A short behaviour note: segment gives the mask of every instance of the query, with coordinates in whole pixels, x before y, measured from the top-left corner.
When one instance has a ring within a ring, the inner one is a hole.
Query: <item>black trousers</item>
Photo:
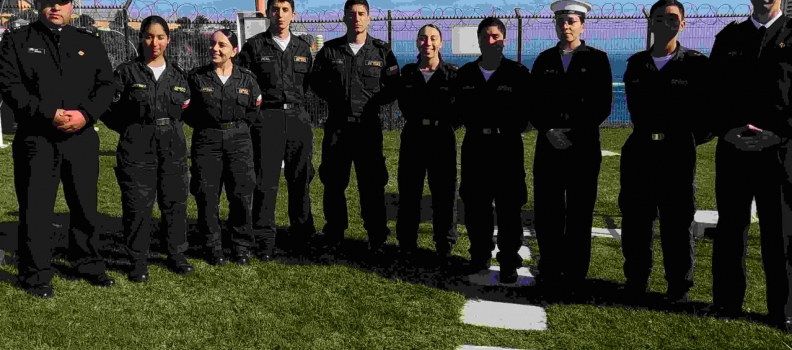
[[[253,148],[248,125],[238,120],[236,127],[226,130],[206,128],[196,130],[193,135],[192,144],[191,191],[195,197],[198,208],[198,223],[200,232],[206,236],[206,247],[210,249],[222,249],[222,230],[220,224],[220,195],[224,185],[229,203],[228,226],[236,253],[245,253],[255,244],[252,229],[252,201],[255,182],[255,170],[253,164]]]
[[[288,188],[288,213],[291,227],[290,232],[297,235],[310,235],[316,232],[311,210],[310,185],[314,177],[313,154],[313,146],[314,138],[307,112],[300,110],[279,110],[267,109],[261,111],[259,121],[253,124],[252,133],[256,182],[253,199],[253,226],[267,234],[276,234],[275,215],[282,161],[285,165],[284,175]]]
[[[428,181],[432,196],[432,205],[434,242],[439,252],[450,252],[458,239],[457,222],[457,145],[453,129],[447,125],[424,125],[408,122],[401,135],[398,175],[399,201],[396,229],[400,246],[409,249],[417,248],[418,232],[421,215],[421,199],[423,194],[424,180],[428,176]]]
[[[483,134],[482,130],[468,129],[462,145],[460,195],[465,208],[465,223],[470,241],[470,249],[471,261],[477,263],[489,261],[495,245],[493,241],[494,229],[493,201],[497,215],[498,230],[497,243],[499,251],[496,257],[502,268],[522,267],[522,259],[518,253],[523,241],[523,232],[521,215],[522,207],[527,201],[526,171],[524,165],[524,150],[521,134]]]
[[[665,275],[669,292],[685,292],[692,288],[695,263],[695,248],[693,228],[696,205],[695,193],[696,149],[692,134],[672,135],[666,134],[663,140],[652,140],[652,134],[632,132],[622,149],[619,204],[622,215],[622,249],[625,260],[624,269],[627,284],[643,290],[647,287],[653,266],[654,238],[654,223],[659,214],[661,226],[661,243]]]
[[[769,314],[776,316],[792,316],[790,297],[790,277],[792,273],[790,266],[790,212],[783,203],[788,202],[789,187],[779,156],[779,147],[773,147],[757,152],[745,152],[724,141],[719,141],[716,150],[716,197],[719,216],[716,235],[713,244],[713,302],[718,306],[730,308],[741,308],[747,286],[747,272],[745,262],[752,201],[755,197],[760,222],[762,261],[766,278],[767,306]],[[786,159],[787,151],[781,150],[781,158]]]
[[[390,230],[387,226],[387,217],[384,196],[389,177],[383,152],[383,136],[379,123],[328,122],[325,127],[319,175],[324,187],[323,205],[326,223],[322,232],[332,239],[341,240],[348,225],[347,201],[345,191],[349,184],[352,164],[354,163],[360,197],[361,216],[371,244],[376,245],[384,243],[390,234]]]
[[[573,145],[564,150],[555,149],[543,133],[537,136],[535,157],[533,167],[535,229],[541,256],[538,263],[541,281],[555,281],[562,279],[571,283],[581,283],[587,276],[591,258],[591,238],[593,217],[598,191],[598,179],[602,158],[598,134],[584,139],[571,140]]]
[[[65,198],[70,210],[69,248],[68,257],[78,274],[97,275],[105,272],[105,265],[99,253],[101,242],[95,228],[97,213],[97,185],[99,178],[99,139],[95,130],[89,125],[73,135],[50,130],[39,132],[30,128],[20,129],[12,143],[14,166],[14,181],[20,213],[19,238],[19,281],[24,286],[34,286],[49,283],[55,272],[50,262],[52,255],[54,229],[52,225],[53,211],[59,184],[63,183]]]
[[[122,131],[117,150],[117,164],[115,171],[122,195],[123,225],[130,257],[134,260],[146,260],[151,243],[151,211],[156,197],[162,215],[160,229],[167,243],[167,253],[172,256],[184,253],[188,249],[187,234],[187,206],[188,188],[187,165],[187,146],[182,122],[172,121],[170,125],[153,125],[132,124]]]

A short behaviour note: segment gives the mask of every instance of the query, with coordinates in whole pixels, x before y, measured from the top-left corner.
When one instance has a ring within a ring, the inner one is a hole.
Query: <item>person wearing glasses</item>
[[[654,44],[649,50],[638,52],[629,58],[624,78],[627,103],[634,129],[624,144],[621,155],[619,206],[622,213],[622,246],[626,284],[624,290],[627,298],[639,303],[646,292],[653,265],[654,225],[659,213],[662,231],[661,242],[667,287],[666,298],[671,303],[687,302],[693,284],[693,273],[695,265],[695,248],[692,228],[696,209],[696,147],[713,139],[707,130],[705,104],[699,103],[703,99],[709,101],[708,58],[700,52],[683,47],[678,38],[686,26],[684,6],[677,0],[659,0],[650,9],[651,30],[654,35]],[[664,102],[659,96],[673,96],[676,104],[686,107],[670,110],[658,106]]]
[[[408,266],[413,263],[418,244],[418,237],[424,181],[428,173],[428,182],[432,195],[433,231],[438,263],[445,265],[457,240],[456,204],[457,200],[457,145],[450,112],[452,107],[453,97],[450,90],[458,70],[458,66],[443,61],[440,52],[443,45],[442,34],[439,28],[432,24],[426,24],[417,32],[416,45],[419,51],[417,62],[406,64],[401,71],[401,89],[399,95],[399,107],[406,121],[401,137],[398,174],[399,200],[398,217],[396,228],[399,245]],[[426,98],[431,98],[431,103],[426,103]]]
[[[610,116],[613,98],[611,67],[606,53],[588,45],[580,37],[585,31],[585,16],[593,8],[590,4],[575,0],[563,0],[552,3],[551,8],[555,14],[556,32],[559,40],[557,45],[540,53],[535,62],[532,75],[536,88],[536,111],[532,114],[531,123],[538,130],[533,168],[535,219],[536,235],[541,254],[538,263],[537,285],[561,292],[578,292],[587,275],[591,257],[591,232],[594,208],[598,192],[598,179],[601,163],[600,124]]]

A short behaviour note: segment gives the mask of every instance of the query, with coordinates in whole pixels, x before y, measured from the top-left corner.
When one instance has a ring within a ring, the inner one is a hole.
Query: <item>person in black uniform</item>
[[[73,4],[67,0],[45,0],[37,2],[39,17],[34,23],[5,34],[0,45],[0,89],[3,101],[12,109],[19,123],[17,133],[11,146],[14,163],[14,180],[20,213],[19,238],[19,282],[21,287],[35,296],[47,298],[55,295],[50,283],[55,271],[51,265],[53,238],[53,209],[59,184],[63,180],[65,198],[70,209],[69,252],[68,257],[75,272],[94,285],[109,287],[116,282],[106,274],[104,261],[99,254],[100,242],[96,228],[97,210],[97,185],[99,177],[99,138],[93,126],[112,101],[114,92],[112,67],[105,49],[97,33],[70,26]]]
[[[769,3],[759,0],[752,0],[753,12],[750,18],[740,23],[733,22],[724,28],[716,37],[710,56],[714,92],[720,103],[712,105],[714,131],[720,140],[716,149],[716,196],[719,219],[713,243],[713,302],[718,315],[735,316],[741,314],[747,283],[745,259],[752,200],[755,196],[760,221],[762,258],[767,286],[767,306],[770,317],[782,328],[788,329],[792,310],[790,287],[790,226],[789,195],[782,193],[782,186],[787,190],[790,182],[782,167],[788,164],[789,139],[792,135],[790,112],[790,88],[792,73],[792,21],[781,13],[780,0]],[[725,71],[731,72],[728,78],[723,75]]]
[[[497,237],[498,248],[497,259],[500,265],[499,279],[503,283],[513,283],[517,281],[517,269],[523,264],[518,252],[523,240],[521,213],[522,206],[527,202],[527,191],[522,134],[528,126],[528,114],[513,107],[530,97],[531,75],[529,69],[520,63],[505,58],[502,53],[505,39],[505,26],[501,20],[490,16],[479,24],[477,31],[481,56],[476,60],[466,64],[458,70],[457,81],[452,92],[455,96],[454,113],[466,130],[462,146],[460,195],[465,207],[465,222],[470,241],[470,270],[475,273],[489,268],[494,243],[493,200],[497,214],[499,233]]]
[[[139,57],[118,66],[115,73],[118,90],[115,101],[102,120],[110,129],[120,133],[115,171],[122,195],[123,221],[124,232],[127,239],[127,247],[133,266],[128,278],[135,282],[145,282],[149,278],[147,261],[151,240],[150,220],[155,197],[162,214],[161,229],[167,242],[167,264],[171,270],[179,274],[189,274],[193,269],[183,254],[188,249],[187,234],[187,147],[181,116],[190,95],[186,74],[181,67],[165,59],[165,54],[170,38],[167,22],[160,16],[149,16],[141,22]]]
[[[628,108],[635,128],[622,147],[619,204],[622,214],[622,250],[625,258],[624,269],[626,280],[625,291],[630,298],[640,298],[647,290],[650,275],[653,267],[654,223],[659,213],[662,225],[661,243],[667,284],[667,297],[670,302],[687,302],[692,285],[695,262],[695,249],[692,229],[696,207],[695,187],[696,147],[711,140],[704,118],[709,111],[696,107],[705,105],[697,102],[709,94],[708,69],[708,58],[700,52],[684,48],[678,40],[678,35],[685,27],[684,6],[676,0],[659,0],[651,8],[651,29],[654,35],[654,45],[648,50],[639,52],[630,57],[624,77]],[[658,107],[658,103],[665,103],[659,96],[674,96],[676,104],[686,107],[671,111]]]
[[[427,24],[419,30],[416,42],[419,51],[418,62],[405,65],[401,72],[401,89],[399,95],[399,107],[406,121],[401,138],[398,174],[399,198],[398,218],[396,227],[400,248],[405,255],[405,261],[409,264],[417,248],[422,196],[425,178],[428,172],[429,184],[432,194],[433,226],[435,246],[438,257],[447,260],[457,240],[456,204],[457,200],[457,145],[451,115],[453,97],[450,90],[458,69],[456,65],[443,61],[440,52],[443,44],[441,31],[435,25]]]
[[[295,243],[294,248],[306,248],[305,240],[316,233],[311,207],[311,199],[309,193],[310,184],[314,176],[313,157],[313,135],[310,116],[305,108],[305,95],[309,86],[308,74],[313,62],[310,45],[300,37],[291,35],[289,28],[294,15],[294,0],[269,0],[267,7],[270,24],[269,30],[253,37],[243,45],[240,55],[240,65],[249,69],[257,75],[259,86],[264,89],[260,117],[253,125],[254,160],[257,177],[257,182],[253,200],[253,226],[263,238],[260,257],[264,259],[271,255],[276,231],[275,224],[276,203],[282,164],[285,163],[285,177],[288,187],[288,211],[291,226],[289,232]]]
[[[188,78],[191,93],[190,104],[186,112],[185,121],[195,130],[192,137],[191,193],[197,198],[199,229],[205,236],[209,263],[216,265],[226,264],[225,257],[222,250],[221,229],[219,218],[220,195],[224,185],[229,203],[228,226],[233,244],[234,261],[241,265],[249,264],[250,248],[254,246],[251,211],[255,178],[255,169],[253,165],[253,148],[249,127],[256,119],[262,98],[255,76],[250,70],[234,64],[233,59],[236,55],[237,37],[226,28],[213,33],[212,63],[192,70]]]
[[[588,45],[579,37],[585,30],[585,16],[592,8],[590,4],[574,0],[555,1],[551,7],[555,14],[556,31],[559,41],[557,45],[540,53],[533,67],[533,74],[536,91],[537,110],[530,122],[537,129],[536,149],[533,167],[535,224],[537,240],[540,250],[538,284],[571,292],[583,282],[587,276],[591,257],[591,232],[594,208],[598,192],[598,178],[602,159],[599,125],[610,116],[613,98],[611,67],[606,53]]]
[[[360,195],[361,213],[369,240],[369,249],[373,258],[382,257],[382,247],[390,233],[387,222],[384,198],[385,187],[388,182],[388,174],[383,153],[383,143],[382,128],[379,116],[380,107],[395,101],[398,91],[399,67],[389,44],[381,40],[375,39],[368,34],[367,27],[370,21],[368,1],[364,0],[347,0],[344,7],[347,35],[327,42],[317,55],[310,79],[313,92],[328,103],[329,117],[324,127],[325,131],[322,147],[322,156],[319,174],[324,187],[323,205],[326,222],[323,231],[328,246],[333,250],[338,247],[348,226],[347,202],[344,192],[349,183],[351,166],[354,161]]]

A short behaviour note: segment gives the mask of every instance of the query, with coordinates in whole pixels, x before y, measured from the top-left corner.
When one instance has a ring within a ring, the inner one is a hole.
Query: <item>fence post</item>
[[[129,23],[127,7],[125,7],[121,10],[123,11],[122,17],[124,29],[124,39],[128,44],[129,40],[129,34],[128,21]],[[124,44],[124,55],[125,53],[124,60],[121,61],[123,62],[128,61],[130,56],[129,53],[129,45]]]
[[[644,7],[643,9],[643,13],[647,21],[647,33],[646,46],[646,50],[650,50],[652,45],[653,45],[653,34],[651,31],[651,20],[649,11]]]
[[[517,17],[517,26],[518,24],[517,33],[517,62],[522,63],[522,48],[523,26],[523,21],[519,7],[516,7],[514,10]]]
[[[392,45],[392,12],[393,11],[389,10],[387,12],[387,29],[388,43]]]

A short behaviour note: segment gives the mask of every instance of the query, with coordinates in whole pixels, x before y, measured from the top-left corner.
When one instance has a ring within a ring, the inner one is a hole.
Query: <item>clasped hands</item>
[[[84,127],[86,123],[85,116],[78,110],[71,110],[57,109],[55,115],[53,119],[53,125],[57,127],[61,131],[68,133],[73,133],[78,131]]]
[[[547,133],[547,137],[553,146],[557,149],[563,150],[567,148],[572,145],[567,136],[566,133],[570,131],[569,127],[562,129],[550,129]]]
[[[765,148],[781,143],[780,137],[768,130],[763,130],[755,127],[749,124],[745,126],[732,129],[724,136],[724,140],[731,143],[740,150],[745,151],[760,151]],[[754,132],[754,136],[745,136],[741,134],[749,130]]]

